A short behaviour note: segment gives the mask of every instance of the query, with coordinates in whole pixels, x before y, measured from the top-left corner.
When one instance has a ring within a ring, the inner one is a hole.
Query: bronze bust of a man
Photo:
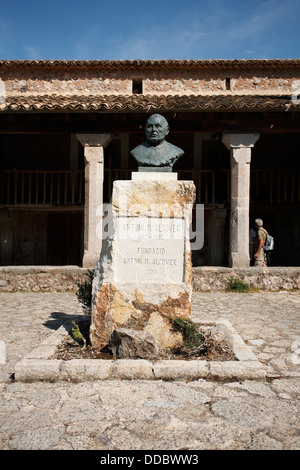
[[[147,142],[140,145],[131,151],[131,154],[137,162],[139,171],[172,171],[173,166],[178,159],[184,154],[183,150],[166,141],[165,138],[169,132],[169,126],[167,120],[162,116],[158,114],[154,114],[148,118],[145,128]]]

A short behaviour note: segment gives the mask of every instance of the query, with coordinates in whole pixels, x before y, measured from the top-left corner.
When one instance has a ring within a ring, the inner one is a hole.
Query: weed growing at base
[[[174,328],[182,334],[183,339],[184,343],[184,347],[189,354],[193,355],[201,354],[205,341],[205,336],[199,331],[199,327],[191,320],[180,317],[175,318],[171,319]]]
[[[240,279],[238,278],[233,278],[230,282],[230,283],[226,290],[228,291],[235,292],[249,292],[250,288],[248,283],[246,283]]]

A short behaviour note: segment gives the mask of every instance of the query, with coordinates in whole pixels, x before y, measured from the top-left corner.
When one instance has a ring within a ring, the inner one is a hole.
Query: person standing
[[[254,231],[254,228],[251,228],[249,234],[249,254],[251,266],[253,264],[254,250],[254,246],[255,238],[257,237],[257,233],[255,229]]]
[[[263,227],[263,221],[260,219],[256,219],[255,222],[255,227],[257,231],[257,236],[254,241],[255,241],[254,246],[254,266],[266,267],[267,265],[267,258],[264,249],[265,241],[266,243],[267,232]]]

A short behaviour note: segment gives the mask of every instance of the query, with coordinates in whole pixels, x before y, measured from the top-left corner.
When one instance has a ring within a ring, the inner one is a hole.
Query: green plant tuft
[[[248,283],[246,283],[240,279],[238,278],[232,278],[229,285],[227,288],[228,291],[237,292],[249,292],[250,288]]]
[[[86,315],[90,315],[91,314],[92,292],[92,286],[94,275],[94,270],[88,270],[88,275],[87,273],[88,279],[83,282],[78,282],[77,284],[78,290],[76,294],[78,300],[83,306],[84,311]]]
[[[86,343],[84,337],[81,332],[78,324],[73,320],[72,323],[74,326],[71,331],[72,331],[73,339],[79,343],[83,343],[84,346]]]
[[[203,349],[205,341],[205,337],[199,330],[198,326],[190,319],[179,317],[171,319],[174,329],[178,331],[182,334],[183,338],[184,346],[184,350],[190,355],[199,355]]]

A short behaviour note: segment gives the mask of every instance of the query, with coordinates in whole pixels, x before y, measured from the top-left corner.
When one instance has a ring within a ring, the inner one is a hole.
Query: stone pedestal
[[[223,133],[223,143],[230,149],[231,159],[231,204],[230,227],[230,248],[229,263],[230,267],[239,268],[245,268],[249,267],[249,215],[250,193],[250,173],[251,151],[259,137],[259,133]]]
[[[111,134],[77,134],[76,137],[84,147],[85,165],[85,196],[84,219],[84,246],[83,267],[94,268],[100,254],[102,243],[101,235],[102,229],[101,224],[102,218],[103,190],[104,168],[104,149],[111,141]]]
[[[140,180],[135,174],[135,179],[130,181],[115,181],[113,186],[112,207],[112,233],[103,243],[102,253],[96,267],[93,285],[92,320],[90,335],[92,347],[101,348],[107,345],[114,330],[118,328],[126,328],[150,332],[155,338],[158,348],[167,349],[180,345],[181,335],[172,331],[170,319],[177,316],[190,317],[191,313],[192,283],[192,269],[189,236],[189,231],[192,215],[192,209],[195,199],[195,187],[193,181],[159,180],[159,174],[149,176]]]

